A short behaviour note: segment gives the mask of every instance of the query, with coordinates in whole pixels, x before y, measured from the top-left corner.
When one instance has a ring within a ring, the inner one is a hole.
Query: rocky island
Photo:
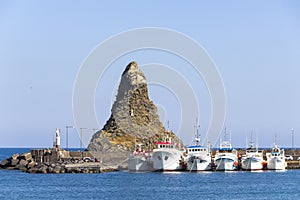
[[[152,150],[155,146],[155,142],[164,140],[168,137],[177,142],[182,144],[182,142],[171,130],[166,130],[159,118],[155,104],[149,99],[147,83],[146,78],[142,71],[138,68],[138,64],[135,62],[130,62],[127,66],[122,74],[120,83],[115,101],[113,104],[110,117],[102,129],[94,134],[87,149],[98,158],[102,158],[103,162],[112,165],[124,164],[130,153],[134,152],[136,143],[142,144],[145,150]]]
[[[56,131],[56,141],[52,148],[32,150],[21,155],[16,154],[5,160],[0,163],[0,168],[21,170],[25,172],[34,173],[96,173],[108,171],[114,171],[127,168],[127,161],[128,157],[135,149],[137,143],[143,146],[144,150],[152,150],[155,146],[155,142],[164,140],[169,138],[178,143],[183,143],[172,131],[166,130],[159,118],[155,104],[149,98],[146,78],[136,62],[130,62],[126,67],[122,75],[116,98],[111,109],[111,115],[102,129],[93,135],[86,151],[80,152],[74,152],[65,150],[60,147],[60,136],[58,131]]]

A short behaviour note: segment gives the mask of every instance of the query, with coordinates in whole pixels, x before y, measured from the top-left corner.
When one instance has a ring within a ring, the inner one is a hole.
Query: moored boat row
[[[156,148],[150,152],[146,152],[139,148],[128,158],[128,167],[129,171],[177,171],[181,170],[192,171],[232,171],[241,169],[246,171],[261,170],[265,169],[274,170],[282,170],[286,169],[287,165],[285,158],[284,150],[279,148],[275,141],[274,147],[270,153],[266,153],[266,160],[264,160],[263,151],[254,146],[254,144],[251,140],[249,148],[247,148],[244,155],[238,155],[238,151],[232,147],[230,140],[227,140],[226,135],[226,128],[224,141],[220,141],[220,146],[213,155],[211,150],[203,145],[200,144],[200,138],[198,134],[198,129],[194,141],[196,143],[181,149],[179,144],[174,143],[168,138],[164,141],[156,142]]]

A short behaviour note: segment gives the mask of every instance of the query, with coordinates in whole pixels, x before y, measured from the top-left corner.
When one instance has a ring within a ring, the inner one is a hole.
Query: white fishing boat
[[[183,168],[183,151],[178,148],[178,145],[175,144],[170,141],[166,141],[162,142],[156,142],[157,148],[153,150],[152,158],[153,160],[153,168],[157,171],[171,171],[182,170]]]
[[[137,149],[129,156],[128,161],[128,170],[130,171],[137,172],[141,172],[154,171],[153,164],[152,156],[152,152],[149,152],[142,150],[141,146],[143,145],[139,144],[139,148]]]
[[[200,139],[198,130],[198,126],[197,129],[196,135],[194,140],[196,143],[195,145],[187,147],[187,170],[190,171],[204,171],[211,170],[211,156],[209,148],[207,148],[203,146],[200,145]]]
[[[259,150],[258,150],[257,146],[255,149],[253,142],[250,142],[250,147],[246,149],[246,153],[242,158],[242,162],[241,160],[242,165],[243,166],[241,166],[243,170],[251,171],[252,170],[262,170],[263,168],[263,163],[265,162],[263,159],[263,151]]]
[[[286,169],[287,165],[286,161],[285,160],[285,153],[284,149],[280,149],[275,142],[274,147],[271,152],[272,153],[266,153],[267,161],[267,168],[271,170],[282,170]]]
[[[129,156],[128,161],[128,170],[130,171],[137,172],[141,171],[139,172],[153,171],[154,169],[153,170],[152,152],[147,151],[143,150],[142,145],[143,144],[138,144],[136,150]]]
[[[209,151],[208,148],[206,148],[202,146],[197,146],[197,145],[195,146],[189,146],[187,147],[188,153],[187,166],[187,170],[190,171],[206,171],[211,170],[211,156]]]
[[[232,148],[231,142],[226,139],[226,127],[225,129],[225,136],[224,141],[220,141],[220,146],[219,150],[216,151],[214,162],[216,169],[216,171],[229,171],[236,170],[238,165],[238,157],[237,152],[236,150]]]
[[[128,162],[128,167],[129,171],[133,171],[137,172],[142,171],[140,172],[152,171],[154,170],[153,166],[153,162],[151,156],[152,155],[147,155],[148,153],[144,154],[134,154],[129,157]]]

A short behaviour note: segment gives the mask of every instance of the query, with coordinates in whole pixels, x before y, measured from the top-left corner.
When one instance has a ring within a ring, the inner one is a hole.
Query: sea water
[[[206,172],[202,173],[174,172],[162,173],[158,172],[146,173],[130,173],[125,171],[97,174],[30,174],[19,171],[9,170],[0,170],[0,199],[100,199],[231,199],[256,199],[300,199],[300,170],[272,171],[246,172],[241,171],[231,172]],[[2,149],[0,151],[0,160],[10,157],[14,153],[28,152],[30,149]]]

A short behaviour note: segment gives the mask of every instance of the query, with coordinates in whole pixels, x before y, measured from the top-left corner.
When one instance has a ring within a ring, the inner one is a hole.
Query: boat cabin
[[[220,146],[219,151],[232,151],[233,149],[231,143],[228,141],[225,141],[221,142]]]
[[[188,150],[189,155],[191,153],[203,153],[201,152],[205,153],[209,150],[208,149],[201,146],[190,146],[187,148]]]
[[[272,149],[271,155],[274,156],[280,156],[284,155],[284,150],[282,150],[277,147],[276,147]]]
[[[175,148],[175,145],[171,142],[156,142],[155,144],[158,146],[156,147],[160,149],[161,148]]]
[[[246,155],[247,153],[250,154],[259,153],[259,154],[263,153],[263,151],[258,149],[256,146],[255,148],[253,143],[250,143],[250,147],[246,149]]]

